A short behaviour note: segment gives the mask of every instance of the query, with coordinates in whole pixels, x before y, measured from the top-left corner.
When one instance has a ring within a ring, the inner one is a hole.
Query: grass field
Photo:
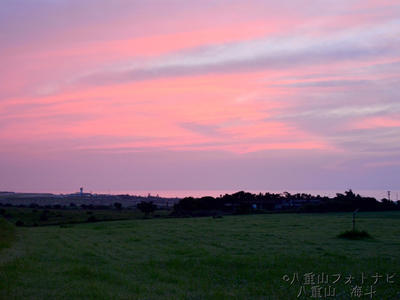
[[[49,225],[70,224],[88,222],[108,221],[117,220],[143,219],[144,214],[138,210],[134,209],[123,209],[119,210],[115,209],[54,209],[18,207],[3,207],[0,215],[2,215],[13,224],[21,222],[22,226],[40,226]],[[153,215],[160,216],[164,216],[170,213],[166,210],[156,210]]]
[[[323,272],[329,276],[328,284],[320,284],[322,298],[328,285],[335,289],[335,299],[351,299],[351,290],[356,285],[361,285],[360,278],[363,271],[365,279],[361,292],[365,294],[373,286],[373,299],[400,299],[400,213],[396,212],[358,213],[357,228],[368,231],[373,238],[355,241],[337,238],[338,234],[351,228],[351,213],[311,214],[276,214],[232,216],[217,219],[205,218],[132,220],[43,227],[19,227],[15,229],[1,220],[0,232],[7,232],[8,239],[0,235],[0,245],[11,246],[0,250],[0,299],[7,299],[189,299],[222,299],[226,298],[249,299],[282,299],[311,298],[311,286],[305,282],[304,273],[314,272],[316,282],[317,275]],[[350,273],[354,278],[351,283],[344,284]],[[374,284],[376,273],[383,276]],[[360,299],[370,299],[369,295],[362,295]],[[17,240],[11,242],[15,230]],[[299,279],[290,284],[297,274]]]
[[[13,241],[15,240],[15,230],[14,226],[1,217],[0,219],[0,252],[3,248],[7,248],[11,246]]]

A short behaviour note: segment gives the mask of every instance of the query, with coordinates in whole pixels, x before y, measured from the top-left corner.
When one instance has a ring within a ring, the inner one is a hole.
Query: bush
[[[73,226],[70,224],[60,224],[59,227],[62,228],[70,228]]]
[[[368,232],[364,231],[352,230],[348,230],[338,235],[337,237],[342,238],[354,240],[358,240],[362,239],[371,238],[371,236]]]
[[[98,219],[94,216],[92,214],[89,218],[88,216],[87,222],[96,222],[97,220]]]
[[[48,217],[46,213],[43,212],[40,216],[39,220],[40,218],[40,221],[48,221]]]
[[[143,201],[137,204],[137,208],[142,211],[145,215],[147,218],[147,216],[155,211],[157,207],[152,201],[148,202]]]
[[[23,221],[19,220],[17,221],[16,222],[16,226],[20,226],[19,227],[24,225]]]

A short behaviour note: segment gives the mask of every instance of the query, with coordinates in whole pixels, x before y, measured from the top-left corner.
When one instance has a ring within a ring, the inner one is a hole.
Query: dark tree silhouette
[[[137,208],[142,211],[145,215],[147,218],[147,216],[155,211],[157,207],[152,201],[148,202],[143,201],[137,204]]]
[[[182,199],[174,205],[173,215],[177,215],[186,216],[215,215],[216,212],[233,213],[240,213],[238,214],[267,211],[316,212],[353,211],[357,209],[364,211],[400,210],[400,201],[397,203],[384,198],[380,202],[372,197],[365,197],[355,193],[350,189],[342,193],[337,193],[335,197],[321,196],[320,195],[314,196],[310,194],[302,193],[293,194],[286,192],[281,194],[267,193],[254,194],[242,191],[237,192],[230,195],[226,194],[215,198],[209,196],[200,198],[187,197]],[[257,210],[251,209],[256,204]]]

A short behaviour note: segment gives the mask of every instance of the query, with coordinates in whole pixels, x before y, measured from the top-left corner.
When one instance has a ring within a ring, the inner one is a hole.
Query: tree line
[[[343,193],[338,193],[333,197],[314,195],[303,193],[292,194],[287,192],[281,194],[275,193],[264,193],[255,194],[242,191],[232,194],[227,194],[216,197],[207,196],[199,198],[189,197],[184,198],[174,205],[174,215],[207,215],[211,213],[243,214],[244,213],[272,211],[316,212],[330,212],[353,211],[357,209],[364,211],[400,210],[400,201],[395,202],[387,199],[383,199],[379,201],[372,197],[365,197],[354,193],[351,189]]]

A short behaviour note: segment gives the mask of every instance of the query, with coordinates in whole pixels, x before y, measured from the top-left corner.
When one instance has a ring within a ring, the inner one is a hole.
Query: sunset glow
[[[361,189],[399,189],[400,139],[400,5],[398,1],[353,0],[323,1],[122,1],[87,0],[73,1],[23,1],[5,0],[0,11],[0,190],[64,192],[84,186],[92,190],[111,191],[171,189],[345,189],[351,187]]]

